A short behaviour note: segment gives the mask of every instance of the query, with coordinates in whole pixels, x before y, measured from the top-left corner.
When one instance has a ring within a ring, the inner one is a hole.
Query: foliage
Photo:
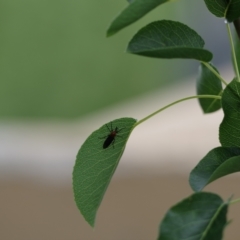
[[[91,134],[84,143],[78,153],[76,162],[73,173],[73,187],[75,194],[75,199],[78,206],[86,220],[89,224],[93,226],[97,210],[100,204],[106,189],[122,155],[129,136],[136,121],[135,119],[129,118],[122,118],[114,121],[103,126]],[[123,130],[115,137],[118,138],[116,142],[109,146],[107,150],[103,149],[103,144],[102,137],[106,138],[109,133],[108,126],[113,126],[113,130],[116,126]]]
[[[132,118],[123,118],[111,121],[92,133],[80,148],[73,171],[73,188],[76,203],[80,211],[88,223],[93,227],[98,208],[125,148],[128,139],[131,133],[138,125],[171,106],[183,101],[195,98],[199,99],[200,106],[205,114],[214,112],[222,108],[224,115],[219,131],[220,146],[213,149],[204,157],[190,173],[189,183],[195,193],[178,203],[169,210],[161,222],[158,240],[177,240],[181,239],[204,240],[219,240],[223,238],[223,232],[227,224],[227,213],[229,205],[235,202],[240,202],[240,199],[223,201],[220,196],[212,193],[201,192],[206,185],[224,176],[240,171],[240,129],[238,125],[240,118],[240,80],[237,60],[236,56],[229,24],[240,17],[239,4],[238,0],[227,1],[223,0],[204,0],[209,11],[216,16],[225,18],[231,46],[236,77],[228,84],[220,75],[217,69],[210,62],[212,58],[212,53],[204,48],[204,40],[191,28],[179,22],[166,20],[154,21],[141,29],[133,36],[126,49],[130,53],[153,58],[174,58],[193,59],[199,61],[200,65],[197,80],[197,95],[184,98],[171,103],[138,121]],[[128,5],[112,23],[107,32],[108,36],[112,35],[136,21],[158,6],[169,1],[165,0],[130,0]]]

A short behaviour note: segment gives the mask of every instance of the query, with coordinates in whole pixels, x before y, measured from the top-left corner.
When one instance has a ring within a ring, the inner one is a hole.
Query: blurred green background
[[[198,63],[188,60],[159,60],[130,55],[124,52],[128,42],[137,30],[153,20],[170,19],[184,22],[194,29],[207,40],[207,47],[213,47],[212,51],[218,54],[217,47],[213,38],[211,25],[216,33],[225,34],[225,32],[215,27],[225,25],[209,13],[204,5],[204,1],[180,1],[167,3],[154,10],[144,18],[111,38],[104,37],[106,30],[112,19],[127,5],[127,1],[113,1],[103,0],[99,1],[59,0],[21,0],[2,0],[1,4],[0,13],[1,22],[0,27],[0,77],[1,81],[0,94],[0,118],[5,119],[39,118],[44,119],[55,119],[59,118],[72,119],[103,107],[111,105],[122,100],[127,100],[143,93],[169,84],[184,78],[188,74],[196,73]],[[218,35],[218,48],[220,49],[226,38]],[[218,58],[223,62],[226,57],[222,58]],[[207,37],[210,30],[211,36]],[[217,21],[220,25],[216,25]]]

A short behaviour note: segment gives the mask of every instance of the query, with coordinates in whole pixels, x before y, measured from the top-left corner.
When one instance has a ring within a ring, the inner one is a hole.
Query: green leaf
[[[79,150],[73,172],[73,190],[76,204],[87,222],[92,226],[94,225],[96,214],[106,190],[122,155],[125,148],[125,146],[136,121],[134,118],[121,118],[104,125],[90,135],[83,144]],[[115,130],[117,126],[119,132],[116,136],[114,142],[104,149],[103,144],[108,136],[111,129]]]
[[[228,208],[228,203],[224,203],[222,199],[217,195],[212,193],[200,192],[201,193],[196,193],[185,199],[174,206],[168,211],[163,220],[160,227],[160,232],[158,240],[221,240],[223,236],[223,230],[227,223],[227,219],[226,216]]]
[[[240,10],[239,12],[240,6],[240,1],[238,0],[228,0],[230,1],[222,0],[204,0],[207,7],[209,11],[213,14],[218,17],[224,17],[230,22],[231,22],[240,17]]]
[[[225,17],[226,10],[228,5],[228,2],[225,0],[204,0],[207,7],[209,11],[213,14],[218,17]]]
[[[190,173],[189,181],[191,188],[195,191],[200,191],[208,184],[219,178],[227,175],[232,173],[240,171],[240,148],[235,148],[219,147],[210,151],[197,165]]]
[[[222,96],[222,106],[224,114],[224,117],[222,123],[220,124],[219,135],[220,142],[222,146],[227,147],[240,147],[240,124],[239,126],[240,118],[240,83],[235,80],[233,80],[224,90]]]
[[[125,27],[126,27],[141,18],[149,12],[161,4],[162,4],[171,0],[128,0],[129,4],[113,21],[107,31],[107,36],[110,36],[116,33]]]
[[[229,22],[231,22],[235,20],[240,17],[240,1],[238,0],[233,0],[229,1],[229,3],[231,5],[228,6],[227,13],[226,17]]]
[[[200,95],[221,95],[222,91],[222,85],[220,81],[213,72],[208,69],[205,65],[201,63],[199,69],[199,71],[197,79],[197,94]],[[207,99],[200,98],[202,99],[198,99],[202,109],[205,113],[209,113],[214,112],[220,109],[221,107],[221,101],[218,99]],[[212,65],[211,66],[218,72],[216,68]]]
[[[140,55],[145,56],[157,58],[180,58],[195,59],[206,62],[210,61],[212,58],[212,53],[204,49],[203,50],[204,43],[203,39],[193,30],[187,26],[181,23],[173,21],[161,20],[163,21],[159,21],[153,22],[148,25],[140,30],[133,38],[129,43],[127,51],[131,53]]]
[[[235,34],[235,42],[234,46],[236,55],[237,62],[239,73],[240,71],[240,39],[239,39],[237,34]],[[234,69],[235,71],[235,75],[236,73],[236,69]],[[234,68],[235,66],[235,64],[233,63]],[[233,57],[232,60],[233,61]]]

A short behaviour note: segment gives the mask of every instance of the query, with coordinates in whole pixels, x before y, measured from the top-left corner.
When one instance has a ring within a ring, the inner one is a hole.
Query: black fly
[[[118,129],[118,127],[117,127],[114,129],[113,130],[112,123],[111,121],[111,128],[108,128],[110,127],[106,124],[107,129],[109,130],[109,134],[106,136],[99,138],[101,139],[105,138],[105,140],[103,144],[103,149],[106,149],[107,148],[112,144],[114,148],[115,137],[117,136],[122,137],[118,135],[117,134],[124,128]]]

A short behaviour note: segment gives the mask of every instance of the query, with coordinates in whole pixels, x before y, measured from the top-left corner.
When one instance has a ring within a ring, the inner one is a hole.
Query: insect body
[[[112,123],[111,121],[111,127],[110,129],[108,125],[106,125],[107,129],[108,127],[109,133],[108,135],[101,138],[101,139],[105,138],[105,140],[103,144],[103,149],[106,149],[107,148],[112,144],[114,148],[115,138],[118,137],[122,137],[118,135],[117,134],[124,128],[118,129],[118,127],[117,127],[114,129],[113,130]]]

